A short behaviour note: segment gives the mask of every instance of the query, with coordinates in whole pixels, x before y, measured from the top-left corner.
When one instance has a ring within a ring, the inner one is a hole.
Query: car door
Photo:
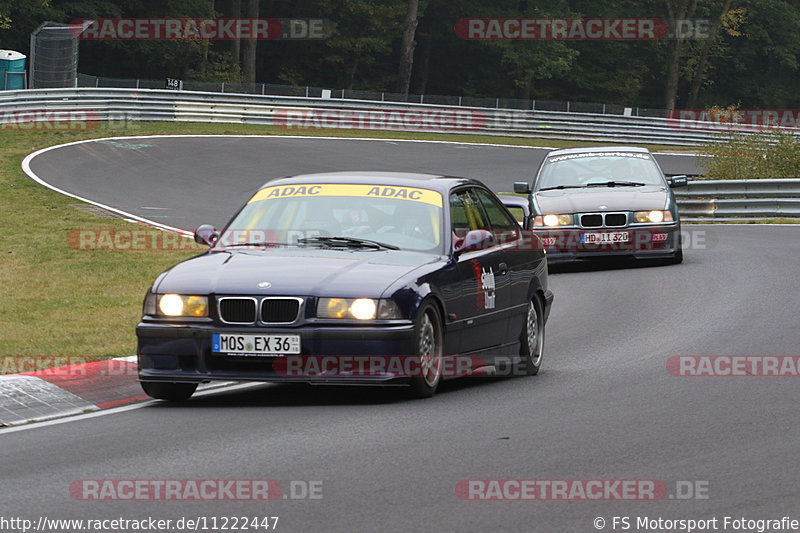
[[[496,241],[491,244],[475,249],[468,249],[456,255],[457,271],[460,288],[459,304],[457,308],[457,314],[463,328],[460,345],[461,353],[483,350],[503,343],[506,336],[507,326],[503,320],[509,297],[508,290],[508,270],[503,249]],[[476,194],[473,186],[455,191],[450,196],[451,227],[454,243],[464,239],[468,231],[477,230],[493,231],[480,200]]]
[[[517,222],[498,198],[486,190],[477,188],[475,192],[504,254],[504,260],[507,266],[507,272],[496,280],[499,288],[498,301],[502,303],[504,322],[507,325],[505,343],[516,342],[519,338],[527,310],[530,281],[535,274],[536,268],[544,268],[544,262],[536,260],[537,256],[531,249],[535,243],[523,241],[523,233]]]

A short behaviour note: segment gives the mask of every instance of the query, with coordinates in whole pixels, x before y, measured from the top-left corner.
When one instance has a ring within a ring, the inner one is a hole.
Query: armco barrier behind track
[[[749,180],[693,180],[686,188],[674,190],[682,220],[695,222],[743,219],[760,219],[782,217],[791,218],[800,217],[800,179],[753,179]]]
[[[55,120],[219,122],[272,125],[288,129],[364,129],[524,136],[542,138],[642,144],[698,145],[721,140],[724,132],[712,128],[688,130],[677,128],[665,118],[623,116],[619,115],[534,111],[355,100],[143,89],[93,88],[66,88],[7,91],[0,93],[0,129],[30,129],[35,123]],[[745,218],[800,217],[800,180],[727,180],[723,181],[692,181],[686,189],[675,190],[683,220],[694,221]]]
[[[7,124],[26,116],[28,120],[37,120],[36,112],[50,110],[90,112],[95,120],[192,121],[277,125],[289,128],[313,128],[382,129],[493,135],[508,135],[558,139],[641,144],[698,145],[720,139],[721,132],[710,129],[681,129],[663,118],[622,116],[618,115],[519,110],[372,101],[161,90],[153,89],[68,88],[7,91],[0,94],[0,124]],[[431,115],[445,118],[441,120],[425,121]],[[459,123],[452,124],[451,116]]]

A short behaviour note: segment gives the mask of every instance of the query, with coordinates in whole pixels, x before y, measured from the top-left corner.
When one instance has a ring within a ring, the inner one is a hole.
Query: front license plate
[[[600,244],[623,243],[629,241],[629,232],[606,232],[604,233],[585,233],[581,234],[581,242],[585,244]]]
[[[300,335],[263,335],[241,334],[221,334],[217,333],[212,335],[212,352],[233,355],[268,356],[277,356],[300,353]]]

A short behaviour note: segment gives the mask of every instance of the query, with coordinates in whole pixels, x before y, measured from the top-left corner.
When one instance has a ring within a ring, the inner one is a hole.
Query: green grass
[[[349,130],[281,130],[273,127],[232,124],[170,123],[129,123],[127,127],[110,128],[103,124],[94,131],[35,131],[13,130],[0,132],[0,231],[2,235],[0,279],[2,294],[0,301],[0,356],[80,356],[88,360],[133,355],[136,349],[135,328],[141,313],[141,301],[147,289],[158,274],[172,265],[194,255],[195,251],[83,251],[70,247],[67,242],[68,232],[81,229],[142,229],[120,219],[103,218],[76,208],[77,200],[59,194],[33,182],[21,171],[21,161],[27,154],[45,147],[85,139],[132,135],[185,134],[298,135],[437,140],[554,147],[583,146],[598,144],[544,139],[468,135]],[[680,147],[648,146],[653,150]]]

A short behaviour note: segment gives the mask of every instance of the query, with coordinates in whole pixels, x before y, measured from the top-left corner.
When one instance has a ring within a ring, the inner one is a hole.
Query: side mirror
[[[219,237],[219,231],[211,225],[207,224],[203,224],[196,229],[194,233],[194,240],[199,244],[209,246],[213,246]]]
[[[526,182],[515,182],[513,185],[513,189],[514,193],[521,194],[528,194],[532,191],[530,185]]]
[[[688,185],[688,179],[686,175],[680,175],[676,176],[673,176],[668,179],[669,186],[673,188],[678,187],[683,187]]]
[[[528,198],[518,196],[504,195],[498,195],[498,198],[522,227],[524,226],[530,216],[530,202]]]
[[[486,230],[471,230],[462,238],[456,239],[454,242],[454,253],[457,255],[469,251],[473,251],[485,249],[492,247],[495,243],[495,239],[493,234]]]

